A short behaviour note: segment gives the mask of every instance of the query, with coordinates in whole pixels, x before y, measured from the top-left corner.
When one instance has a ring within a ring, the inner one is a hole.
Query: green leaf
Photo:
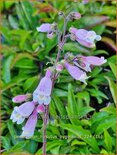
[[[85,102],[87,106],[89,106],[90,98],[90,96],[88,92],[86,91],[81,91],[83,92],[79,92],[74,96],[79,99],[83,99]],[[84,105],[82,104],[81,106],[79,102],[78,101],[78,108],[79,106],[82,107]]]
[[[112,147],[112,139],[107,130],[104,130],[104,140],[106,147],[107,150],[110,151],[111,151]]]
[[[18,21],[16,18],[11,15],[9,15],[8,18],[10,24],[13,29],[18,29],[19,26]]]
[[[63,146],[65,142],[60,140],[61,141],[55,140],[51,141],[53,142],[47,142],[47,147],[46,151],[51,151],[52,148],[54,148],[59,145],[59,146]],[[42,154],[42,148],[38,150],[35,155]]]
[[[49,112],[51,116],[55,119],[57,115],[57,114],[55,106],[54,101],[52,100],[49,107]]]
[[[34,58],[31,54],[27,53],[19,53],[21,54],[17,54],[14,58],[14,61],[12,61],[11,66],[11,68],[13,68],[16,62],[17,62],[22,59],[27,58],[27,59],[36,60],[36,58]]]
[[[18,29],[19,30],[14,30],[10,31],[10,34],[15,35],[16,35],[20,36],[20,40],[19,45],[21,49],[24,49],[24,46],[27,39],[29,39],[29,34],[30,36],[31,31],[24,30]]]
[[[68,96],[68,92],[61,89],[59,89],[55,88],[53,94],[59,97],[67,97]]]
[[[20,21],[20,23],[24,29],[28,30],[29,29],[29,25],[26,23],[28,23],[26,17],[25,19],[24,13],[22,9],[20,4],[17,4],[16,6],[16,10],[18,17]]]
[[[68,109],[70,109],[71,113],[75,115],[76,114],[77,116],[78,112],[78,104],[76,102],[75,97],[73,93],[72,85],[70,83],[68,86]]]
[[[110,90],[115,104],[116,104],[116,85],[109,77],[105,76],[105,77],[108,81]]]
[[[104,129],[106,129],[110,128],[114,126],[115,128],[116,122],[115,116],[110,116],[112,117],[107,117],[109,118],[99,122],[98,127],[97,127],[95,132],[96,134],[100,134],[104,132]]]
[[[12,147],[7,151],[2,154],[11,154],[18,153],[22,151],[23,151],[23,149],[25,146],[27,142],[28,141],[23,142],[25,141],[21,142],[17,143],[19,144],[14,144],[14,146]]]
[[[116,77],[116,65],[113,63],[109,62],[109,65],[115,77]]]
[[[91,52],[87,49],[81,46],[77,43],[76,43],[68,42],[70,43],[65,43],[64,48],[65,51],[68,51],[80,53],[87,53]]]
[[[64,116],[66,116],[66,113],[65,106],[57,96],[53,96],[53,99],[58,111],[59,111],[59,115]],[[65,122],[66,122],[66,121],[65,120]]]
[[[28,75],[20,75],[15,77],[12,79],[13,80],[3,86],[2,88],[2,92],[3,92],[8,89],[16,85],[17,85],[31,76]]]
[[[21,5],[24,13],[28,22],[29,22],[30,26],[32,25],[32,21],[31,18],[32,20],[32,16],[33,10],[31,5],[30,2],[26,1],[24,1],[22,2],[21,0]]]
[[[38,147],[38,143],[32,140],[31,140],[27,142],[25,146],[25,149],[32,154],[34,154],[36,151]]]
[[[5,4],[5,9],[9,9],[14,3],[18,3],[14,0],[11,1],[7,0],[3,2],[5,2],[4,6]]]
[[[39,77],[37,76],[33,76],[35,77],[28,78],[25,82],[23,86],[24,87],[24,91],[27,91],[27,89],[29,93],[31,91],[32,92],[36,87],[39,82]]]
[[[75,135],[77,136],[85,142],[90,146],[92,147],[92,149],[96,152],[94,153],[99,153],[99,149],[98,144],[96,140],[91,134],[89,130],[84,129],[80,126],[73,125],[69,124],[64,124],[66,125],[62,124],[60,126],[64,129],[65,129],[71,132]]]
[[[6,27],[0,26],[0,27],[2,34],[6,40],[9,44],[12,44],[11,38],[12,38],[10,34],[10,30]]]
[[[91,96],[97,97],[95,98],[97,99],[99,104],[102,103],[103,99],[102,101],[103,98],[108,99],[108,98],[102,91],[94,89],[88,89],[89,93],[90,91]]]
[[[90,107],[86,106],[88,107],[82,107],[79,111],[79,118],[81,118],[85,116],[90,112],[96,110],[94,108]]]
[[[78,108],[78,104],[76,103],[75,96],[73,93],[72,85],[70,83],[68,86],[68,105],[66,107],[67,112],[70,120],[72,123],[73,124],[78,124],[81,122],[78,120],[79,116],[78,118],[79,113],[77,112],[79,112]]]
[[[92,55],[97,55],[102,54],[109,55],[109,53],[107,51],[103,50],[98,50],[94,51],[94,54]]]
[[[100,111],[104,111],[110,114],[116,115],[116,108],[111,105],[106,107],[105,107],[100,110]]]
[[[72,141],[71,146],[78,145],[86,145],[86,143],[82,141],[76,140],[76,139]]]
[[[16,137],[16,135],[17,137],[16,132],[14,128],[13,124],[11,120],[10,119],[7,123],[10,134],[11,135],[13,144],[16,144],[17,142]]]
[[[59,152],[60,146],[55,146],[57,147],[52,148],[50,152],[52,153],[50,154],[59,154]]]
[[[36,69],[37,67],[35,63],[34,65],[34,61],[30,59],[28,59],[24,58],[16,62],[14,66],[19,68],[30,69]]]
[[[11,64],[13,60],[14,56],[12,55],[8,57],[8,59],[7,57],[3,63],[3,71],[2,72],[3,76],[3,80],[7,83],[11,81],[11,71],[10,70]]]
[[[3,148],[7,150],[9,150],[11,146],[9,137],[3,136],[1,136]]]

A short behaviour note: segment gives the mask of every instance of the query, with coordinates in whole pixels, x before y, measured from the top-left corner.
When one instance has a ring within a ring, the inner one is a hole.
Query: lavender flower
[[[99,66],[107,62],[108,61],[103,58],[105,57],[98,58],[100,57],[92,56],[81,56],[81,59],[83,63],[92,65],[97,66]]]
[[[12,101],[16,103],[20,103],[25,102],[29,97],[30,99],[30,94],[25,94],[27,95],[18,95],[13,98]]]
[[[29,116],[33,111],[35,106],[35,102],[33,101],[29,102],[26,102],[20,106],[18,107],[16,106],[13,111],[10,118],[12,121],[18,123],[16,124],[21,124],[25,119],[25,118],[29,117]]]
[[[94,66],[99,66],[105,63],[107,60],[104,59],[104,57],[98,58],[100,57],[92,56],[79,56],[81,57],[76,57],[73,61],[74,64],[79,67],[83,69],[88,72],[91,72],[91,65]]]
[[[37,111],[36,108],[33,112],[33,113],[28,119],[25,125],[22,129],[23,131],[20,137],[20,138],[24,138],[28,139],[32,137],[34,135],[34,131],[36,126],[37,120]]]
[[[47,38],[52,39],[56,30],[56,26],[58,26],[54,23],[52,24],[47,23],[43,24],[39,27],[37,27],[37,31],[40,32],[47,32]]]
[[[48,23],[44,23],[46,24],[43,24],[39,27],[37,27],[37,31],[40,32],[51,32],[52,31],[51,26],[52,25]]]
[[[72,35],[72,39],[74,34],[74,36],[76,41],[78,41],[80,44],[89,48],[91,48],[95,47],[95,45],[94,41],[97,40],[97,41],[101,40],[101,36],[96,34],[94,31],[88,31],[84,29],[77,29],[72,27],[71,29],[70,27],[70,31]]]
[[[33,93],[33,101],[38,102],[40,104],[48,105],[50,103],[51,99],[50,94],[51,94],[52,86],[52,81],[50,75],[51,77],[52,72],[49,70],[47,70],[46,73],[45,77],[42,78],[38,86],[34,92]]]
[[[84,72],[77,67],[72,65],[65,61],[64,65],[71,76],[75,79],[85,83],[86,84],[87,84],[85,80],[88,79],[88,78],[85,72]]]

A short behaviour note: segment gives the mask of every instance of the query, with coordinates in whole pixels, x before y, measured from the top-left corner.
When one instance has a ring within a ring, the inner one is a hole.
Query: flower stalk
[[[59,31],[58,31],[57,35],[58,33],[58,51],[55,62],[54,67],[56,67],[56,66],[59,61],[60,55],[66,40],[65,33],[66,33],[67,21],[65,17],[64,18],[64,26],[63,33],[62,42],[61,39],[61,35]],[[46,132],[47,124],[49,116],[49,112],[48,114],[49,109],[49,105],[47,105],[45,109],[44,118],[43,126],[44,124],[43,129],[43,154],[45,155],[46,153],[46,143],[47,139]],[[51,95],[54,87],[54,84],[56,80],[57,77],[55,72],[54,77],[52,81],[52,88]]]

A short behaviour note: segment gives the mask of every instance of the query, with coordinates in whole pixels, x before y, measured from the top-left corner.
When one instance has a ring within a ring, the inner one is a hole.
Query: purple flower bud
[[[52,72],[49,70],[47,70],[46,73],[45,77],[42,78],[38,86],[34,92],[33,93],[33,101],[38,102],[40,104],[48,105],[50,103],[51,99],[50,95],[52,90],[52,81],[50,75],[51,77]]]
[[[23,131],[20,137],[20,138],[24,138],[29,139],[30,138],[34,135],[34,131],[37,123],[37,112],[38,111],[34,110],[33,114],[29,117],[25,125],[22,129]]]
[[[85,57],[87,56],[82,56],[81,59],[83,63],[96,66],[99,66],[105,63],[106,63],[107,60],[104,59],[104,57],[98,58],[100,57],[93,56],[89,56]]]
[[[25,119],[26,118],[33,112],[35,106],[35,102],[33,101],[29,102],[26,102],[20,106],[18,107],[16,106],[13,111],[11,115],[10,120],[11,118],[13,122],[17,122],[17,124],[21,124]]]
[[[45,107],[42,103],[41,105],[38,105],[37,108],[37,112],[39,113],[43,113],[45,111]]]
[[[51,30],[51,25],[52,24],[47,23],[43,24],[39,27],[37,27],[37,31],[40,32],[50,32]]]
[[[81,18],[81,14],[77,12],[72,12],[72,15],[74,19],[80,19]]]
[[[30,98],[30,94],[25,94],[27,95],[18,95],[14,97],[13,96],[12,102],[19,103],[21,103],[25,101],[29,98]]]
[[[60,72],[63,70],[63,66],[61,64],[57,64],[56,69],[59,73]]]
[[[86,81],[84,80],[88,79],[88,78],[85,72],[84,72],[77,67],[72,65],[65,61],[64,65],[71,76],[75,79],[85,83],[86,85]]]
[[[88,31],[84,29],[82,29],[70,28],[71,35],[72,34],[74,34],[76,38],[76,42],[77,40],[80,44],[89,48],[91,48],[95,47],[95,45],[94,41],[97,40],[97,41],[101,40],[101,36],[96,34],[94,31]]]

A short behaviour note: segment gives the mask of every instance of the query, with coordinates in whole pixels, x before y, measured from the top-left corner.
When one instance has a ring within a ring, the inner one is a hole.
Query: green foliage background
[[[87,81],[87,85],[81,83],[81,82],[73,80],[66,71],[63,71],[55,86],[50,105],[50,121],[47,128],[47,153],[52,154],[115,154],[115,121],[116,113],[115,104],[116,100],[115,95],[115,85],[116,77],[115,65],[116,61],[115,52],[115,38],[116,30],[115,32],[116,20],[116,1],[104,2],[91,1],[86,6],[79,2],[53,0],[49,2],[48,0],[42,3],[38,1],[7,1],[0,2],[0,7],[2,14],[2,25],[0,26],[2,37],[1,62],[2,60],[2,77],[1,81],[2,89],[2,102],[1,111],[2,125],[1,129],[2,150],[3,154],[10,154],[17,153],[22,154],[26,153],[35,154],[42,154],[42,120],[40,115],[34,136],[29,140],[21,139],[18,137],[21,133],[22,125],[13,124],[11,120],[9,119],[14,106],[18,106],[14,103],[12,103],[12,97],[19,94],[32,93],[36,87],[44,73],[44,69],[49,66],[48,61],[52,62],[55,58],[57,52],[56,49],[57,41],[56,37],[51,40],[47,39],[45,34],[39,33],[35,30],[41,23],[46,22],[52,23],[53,21],[59,22],[59,27],[62,28],[63,20],[57,16],[59,11],[63,11],[67,13],[71,11],[77,11],[82,14],[82,18],[77,21],[70,22],[68,27],[73,26],[77,28],[83,28],[95,30],[98,34],[102,35],[102,41],[97,43],[97,48],[93,50],[83,47],[77,43],[69,41],[65,44],[62,55],[69,51],[75,54],[81,53],[88,56],[89,55],[103,56],[107,59],[107,63],[100,67],[96,67],[87,75],[91,76]]]

